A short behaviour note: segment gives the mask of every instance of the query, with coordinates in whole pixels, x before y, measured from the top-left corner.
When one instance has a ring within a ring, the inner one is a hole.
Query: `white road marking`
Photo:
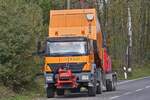
[[[121,95],[110,97],[112,98],[108,98],[111,100],[124,96],[128,95],[141,91],[145,89],[150,88],[150,86],[145,86],[145,88],[138,89],[133,92],[127,92]],[[131,82],[140,80],[148,78],[150,78],[150,76],[146,77],[130,80],[117,83],[119,84],[117,85],[120,85]]]
[[[131,82],[141,80],[143,79],[150,78],[150,76],[147,77],[139,78],[131,80],[123,81],[124,82],[119,82],[118,85],[120,85]]]
[[[127,92],[123,94],[118,96],[111,97],[110,100],[112,100],[126,95],[132,94],[132,92]]]
[[[115,97],[111,97],[110,100],[111,100],[121,97],[119,96],[113,96]]]
[[[146,88],[150,88],[150,86],[146,86],[145,88],[148,89]]]
[[[137,89],[136,92],[142,91],[144,89]]]
[[[131,92],[127,92],[125,93],[121,96],[126,95],[128,95],[133,93]]]
[[[150,88],[150,86],[145,86],[145,88],[141,88],[136,90],[132,92],[127,92],[121,95],[115,96],[110,98],[110,100],[111,100],[124,96],[132,94],[143,90],[147,88]]]

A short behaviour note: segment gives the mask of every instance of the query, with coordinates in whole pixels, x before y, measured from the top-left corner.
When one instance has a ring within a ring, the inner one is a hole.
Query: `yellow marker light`
[[[44,66],[44,71],[47,72],[52,72],[51,68],[47,65]]]
[[[85,35],[85,31],[83,29],[81,32],[82,35]]]
[[[82,70],[83,71],[91,71],[91,64],[85,64]]]
[[[56,30],[55,35],[58,36],[58,32]]]

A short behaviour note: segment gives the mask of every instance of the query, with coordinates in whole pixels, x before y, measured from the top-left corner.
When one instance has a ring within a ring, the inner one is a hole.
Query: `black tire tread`
[[[88,87],[88,95],[91,96],[96,96],[96,92],[95,87]]]
[[[64,94],[64,90],[62,89],[57,89],[57,95],[59,96],[63,96]]]
[[[97,85],[97,89],[96,93],[98,94],[102,94],[102,89],[100,81],[98,87]]]
[[[47,93],[47,98],[53,98],[55,95],[54,88],[47,87],[46,91]]]

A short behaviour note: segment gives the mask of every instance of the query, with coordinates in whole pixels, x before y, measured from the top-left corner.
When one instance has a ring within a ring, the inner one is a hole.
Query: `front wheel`
[[[88,95],[91,96],[96,96],[96,90],[95,86],[91,87],[88,87]]]
[[[55,88],[49,87],[48,86],[46,90],[47,94],[47,98],[53,98],[55,94],[54,89]]]
[[[64,89],[57,89],[57,95],[59,96],[63,96],[64,94]]]

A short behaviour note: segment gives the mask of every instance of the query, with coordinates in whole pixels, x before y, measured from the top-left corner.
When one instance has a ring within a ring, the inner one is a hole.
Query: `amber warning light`
[[[88,21],[92,21],[94,19],[94,15],[92,14],[87,14],[86,17]]]

